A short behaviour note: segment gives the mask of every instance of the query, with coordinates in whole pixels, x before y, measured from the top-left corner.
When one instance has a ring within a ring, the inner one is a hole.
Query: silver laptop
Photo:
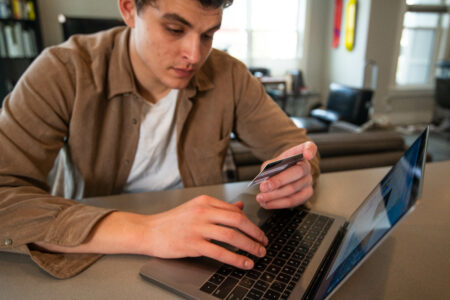
[[[240,252],[255,260],[255,267],[248,271],[229,266],[207,258],[165,259],[151,258],[142,268],[140,273],[145,278],[185,298],[198,299],[323,299],[332,295],[337,289],[374,250],[392,230],[413,208],[420,193],[423,178],[429,129],[427,127],[396,164],[378,184],[348,220],[343,218],[301,208],[280,210],[268,213],[261,209],[256,220],[269,239],[266,257],[259,258]],[[245,201],[254,200],[255,195],[243,194],[238,198]]]

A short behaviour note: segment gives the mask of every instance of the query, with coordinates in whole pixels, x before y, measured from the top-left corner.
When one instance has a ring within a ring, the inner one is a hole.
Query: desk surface
[[[386,299],[450,299],[450,188],[448,177],[450,173],[450,161],[427,164],[423,194],[415,211],[400,224],[393,233],[353,275],[332,298],[334,299]],[[107,255],[85,271],[72,279],[58,280],[51,277],[39,269],[28,257],[16,254],[0,253],[0,298],[5,299],[139,299],[179,299],[175,295],[154,285],[140,277],[139,270],[148,258],[144,256],[122,255]],[[378,168],[325,174],[321,176],[317,191],[311,202],[312,207],[323,211],[348,217],[384,175],[389,168]],[[87,199],[86,203],[99,206],[114,207],[119,209],[149,213],[161,211],[200,194],[207,194],[224,199],[231,200],[246,188],[246,183],[235,183],[222,186],[213,186],[143,194]],[[245,209],[250,215],[255,214],[257,205],[249,203]]]

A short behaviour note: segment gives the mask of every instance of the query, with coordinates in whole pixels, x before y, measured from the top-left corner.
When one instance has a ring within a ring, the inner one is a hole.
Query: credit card
[[[294,165],[303,159],[303,155],[301,154],[297,154],[299,155],[296,155],[285,158],[275,161],[272,162],[266,165],[260,173],[250,182],[249,187],[258,184],[275,175]]]

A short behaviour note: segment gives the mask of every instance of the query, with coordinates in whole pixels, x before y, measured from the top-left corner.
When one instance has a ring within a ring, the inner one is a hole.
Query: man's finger
[[[253,269],[254,263],[250,258],[240,255],[210,242],[205,241],[205,242],[199,245],[200,252],[202,255],[236,267],[243,269]]]
[[[214,240],[222,242],[243,250],[258,257],[263,257],[267,253],[263,245],[250,238],[244,234],[240,232],[230,228],[217,225],[211,225],[205,228],[205,233],[204,238],[210,240]]]
[[[316,155],[317,151],[317,147],[314,143],[310,142],[307,142],[302,145],[304,145],[303,152],[302,151],[304,159],[309,160],[313,159]]]
[[[305,176],[295,181],[281,187],[273,191],[262,193],[257,194],[257,200],[260,204],[265,203],[292,195],[305,188],[312,186],[312,176]]]
[[[242,201],[238,201],[232,204],[234,205],[240,209],[241,210],[243,210],[244,206],[244,203]]]
[[[305,161],[301,161],[295,165],[272,177],[264,181],[260,186],[260,191],[264,193],[270,192],[275,190],[285,185],[295,181],[309,174],[311,169],[309,162]]]
[[[305,203],[313,194],[313,189],[311,185],[310,187],[303,189],[295,194],[288,197],[283,198],[272,201],[270,201],[261,205],[263,208],[268,209],[276,209],[294,207]]]
[[[218,224],[228,226],[239,230],[260,243],[266,245],[269,241],[262,230],[248,219],[242,212],[238,213],[235,212],[220,210],[209,212],[209,222],[214,224]]]

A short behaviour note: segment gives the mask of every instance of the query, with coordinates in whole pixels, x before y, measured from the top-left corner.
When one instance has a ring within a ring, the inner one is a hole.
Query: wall
[[[313,91],[318,92],[323,96],[326,95],[327,91],[326,85],[324,85],[326,72],[322,71],[326,69],[327,61],[323,59],[326,55],[328,46],[332,42],[328,42],[327,36],[328,28],[330,28],[327,23],[328,19],[324,13],[329,8],[328,0],[314,1],[307,1],[306,16],[305,41],[304,56],[308,59],[303,59],[299,69],[303,70],[305,82],[309,89]]]
[[[38,5],[41,22],[41,26],[43,37],[44,46],[54,45],[62,42],[62,32],[60,24],[58,22],[57,16],[62,13],[68,16],[78,17],[76,16],[89,17],[120,18],[120,14],[117,7],[117,0],[78,0],[72,1],[62,0],[38,0]]]
[[[346,6],[349,0],[345,0],[343,4],[342,20],[340,42],[339,47],[336,49],[331,47],[331,38],[330,43],[326,46],[329,48],[329,78],[330,82],[335,82],[346,85],[359,88],[363,87],[365,60],[367,44],[367,37],[369,22],[371,0],[358,0],[357,11],[356,26],[355,41],[353,51],[348,51],[345,47],[345,28]],[[329,22],[329,36],[331,36],[332,28],[333,23]],[[330,21],[334,22],[334,16],[333,14]],[[333,0],[330,7],[334,8]]]

